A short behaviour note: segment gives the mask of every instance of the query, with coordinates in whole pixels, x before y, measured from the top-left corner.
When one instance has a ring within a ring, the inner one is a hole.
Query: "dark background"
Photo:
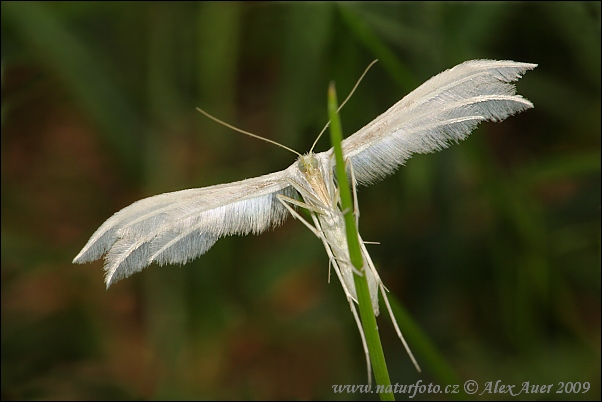
[[[362,238],[382,244],[368,247],[386,285],[422,329],[423,336],[407,331],[424,373],[417,374],[385,315],[378,320],[392,382],[401,384],[476,380],[482,388],[486,382],[554,384],[551,395],[522,394],[519,399],[600,399],[600,3],[252,3],[204,3],[2,2],[2,399],[146,399],[169,398],[215,399],[367,399],[376,395],[332,393],[332,384],[365,384],[365,361],[358,332],[337,279],[327,284],[328,259],[320,241],[295,220],[262,235],[223,238],[206,254],[185,266],[153,266],[105,290],[101,261],[81,267],[70,263],[97,227],[114,212],[141,198],[160,193],[239,180],[286,168],[296,158],[286,151],[219,126],[194,110],[197,105],[231,124],[305,152],[326,122],[326,88],[334,79],[342,100],[371,60],[379,58],[341,114],[345,135],[350,135],[431,76],[466,60],[480,58],[507,59],[540,64],[517,83],[518,92],[534,103],[535,108],[499,123],[483,123],[466,141],[436,154],[418,155],[384,181],[359,190]],[[556,394],[559,382],[590,382],[588,393]],[[473,399],[500,400],[508,395],[486,393]],[[453,399],[453,395],[420,395],[425,399]],[[425,355],[429,341],[440,360]],[[324,138],[316,150],[330,148]]]

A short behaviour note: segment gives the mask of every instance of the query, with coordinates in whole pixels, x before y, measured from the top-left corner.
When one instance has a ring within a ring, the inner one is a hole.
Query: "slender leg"
[[[276,197],[282,204],[291,214],[294,218],[299,220],[318,237],[321,238],[324,236],[314,227],[289,205],[289,203],[306,208],[310,206],[299,201],[283,195],[278,194]],[[313,207],[310,208],[314,209]]]
[[[289,203],[300,207],[316,213],[323,213],[323,210],[322,210],[304,202],[295,199],[281,194],[277,194],[276,197]]]
[[[298,191],[306,202],[310,202],[316,205],[323,205],[323,203],[315,196],[302,187],[297,183],[290,179],[285,180],[296,190]]]
[[[394,316],[385,291],[384,286],[380,286],[381,293],[393,324],[398,336],[400,339],[413,363],[418,372],[422,372],[417,362],[400,330],[396,320]]]
[[[367,344],[361,321],[358,314],[353,300],[348,297],[348,301],[350,305],[350,308],[354,317],[359,330],[366,358],[367,368],[368,386],[371,387],[372,376],[371,375],[371,364],[369,352]]]

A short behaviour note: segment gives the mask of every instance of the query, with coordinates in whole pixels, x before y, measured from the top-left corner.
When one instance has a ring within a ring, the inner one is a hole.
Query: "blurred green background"
[[[322,243],[294,219],[264,235],[222,238],[207,254],[184,266],[153,266],[105,290],[101,261],[81,267],[70,263],[97,227],[114,212],[141,198],[164,192],[240,180],[288,167],[296,158],[286,151],[219,126],[194,110],[198,106],[238,127],[306,152],[326,121],[326,88],[333,79],[342,100],[371,60],[379,59],[342,112],[344,133],[349,136],[431,76],[466,60],[480,58],[507,59],[540,64],[517,83],[518,92],[533,102],[536,108],[499,123],[484,123],[465,142],[436,154],[418,155],[384,181],[359,190],[362,238],[382,243],[368,248],[390,293],[403,304],[424,335],[405,327],[424,372],[417,374],[385,315],[378,318],[392,383],[464,381],[544,384],[590,382],[589,393],[521,395],[519,399],[600,399],[600,3],[561,2],[489,3],[206,3],[2,2],[2,356],[1,377],[2,399],[229,399],[374,399],[375,395],[333,393],[332,384],[366,384],[365,361],[358,332],[337,278],[327,284],[328,262]],[[507,394],[474,395],[475,400],[506,400]],[[454,399],[454,395],[419,395],[427,399]],[[440,358],[429,358],[428,341]],[[316,150],[330,148],[325,138]]]

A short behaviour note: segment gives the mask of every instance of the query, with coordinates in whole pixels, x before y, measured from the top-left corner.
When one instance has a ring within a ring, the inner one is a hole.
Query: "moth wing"
[[[535,68],[536,64],[507,61],[485,60],[473,60],[462,63],[431,78],[398,102],[370,123],[342,142],[343,152],[352,162],[356,179],[361,184],[369,184],[383,178],[394,171],[415,153],[427,153],[437,151],[467,137],[474,128],[482,121],[501,121],[509,116],[533,107],[532,103],[516,93],[514,85],[509,83],[517,80],[528,70]]]
[[[236,182],[161,194],[140,200],[117,212],[101,225],[73,261],[79,263],[94,261],[106,253],[104,267],[106,287],[141,270],[153,262],[161,265],[171,263],[185,263],[205,253],[220,237],[237,234],[242,235],[250,233],[257,234],[283,223],[289,213],[276,197],[279,193],[293,198],[297,193],[287,182],[290,169]]]

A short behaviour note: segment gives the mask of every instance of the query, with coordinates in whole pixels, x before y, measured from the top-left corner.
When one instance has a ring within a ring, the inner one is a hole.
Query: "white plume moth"
[[[367,355],[365,338],[355,305],[357,300],[353,274],[358,271],[350,263],[344,224],[334,172],[333,150],[302,155],[285,170],[236,182],[161,194],[138,201],[116,213],[100,226],[72,262],[83,263],[99,259],[105,254],[106,287],[141,270],[153,262],[160,264],[185,263],[205,253],[221,236],[258,234],[269,228],[282,224],[289,214],[300,220],[322,241],[333,268],[341,283],[359,329]],[[500,121],[511,115],[533,107],[532,103],[516,93],[512,82],[538,65],[511,61],[475,60],[462,63],[431,78],[360,130],[341,142],[353,186],[370,184],[393,172],[415,153],[427,153],[440,150],[467,137],[481,121]],[[379,291],[382,296],[398,335],[417,369],[418,365],[404,339],[391,310],[383,284],[360,237],[360,245],[374,314],[379,315]],[[312,221],[306,221],[294,208],[306,208]]]

